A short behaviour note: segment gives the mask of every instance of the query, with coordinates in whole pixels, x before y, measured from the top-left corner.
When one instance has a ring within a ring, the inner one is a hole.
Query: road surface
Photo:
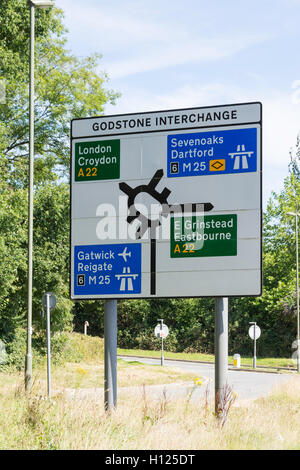
[[[300,381],[300,377],[296,373],[291,374],[247,371],[237,369],[233,370],[231,368],[228,372],[228,383],[238,395],[236,402],[244,400],[255,399],[266,395],[272,391],[276,386],[289,381],[293,378]],[[213,400],[214,394],[214,364],[210,364],[181,361],[169,361],[165,359],[164,363],[164,367],[174,368],[195,373],[195,377],[203,377],[204,386],[200,387],[195,387],[193,394],[193,399],[197,399],[204,394],[208,386],[209,395]],[[156,395],[162,394],[164,387],[167,391],[168,396],[186,396],[190,388],[193,387],[193,383],[181,385],[177,384],[163,385],[147,386],[147,392]],[[160,359],[134,357],[118,356],[118,358],[127,361],[137,361],[142,363],[156,365],[160,366]]]

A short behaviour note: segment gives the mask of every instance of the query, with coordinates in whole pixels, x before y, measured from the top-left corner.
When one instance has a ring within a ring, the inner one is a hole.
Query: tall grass
[[[298,377],[291,378],[289,383],[277,388],[266,398],[240,403],[238,398],[234,403],[230,392],[225,404],[226,419],[216,419],[213,401],[213,397],[209,395],[209,388],[205,389],[203,394],[194,394],[198,386],[206,387],[205,382],[199,378],[192,380],[192,376],[170,368],[144,365],[122,361],[118,365],[118,405],[116,410],[109,414],[105,414],[103,400],[103,340],[74,334],[64,344],[62,355],[69,361],[53,367],[53,402],[45,398],[46,388],[45,369],[35,368],[34,373],[35,379],[31,395],[25,396],[23,374],[15,372],[0,372],[0,449],[153,449],[300,449],[300,381]],[[151,384],[165,383],[188,382],[185,396],[178,398],[169,396],[166,387],[157,398],[151,393]]]
[[[295,379],[275,390],[270,396],[239,406],[238,403],[233,406],[224,425],[215,419],[212,403],[207,394],[196,400],[192,399],[188,390],[186,396],[180,399],[169,398],[166,391],[162,392],[161,396],[154,399],[148,386],[141,386],[138,393],[127,389],[120,394],[117,409],[109,415],[105,413],[102,399],[92,394],[71,399],[64,393],[57,394],[52,402],[43,398],[36,383],[30,397],[25,397],[21,386],[15,387],[11,381],[1,388],[0,403],[0,449],[230,449],[300,449],[300,381]]]

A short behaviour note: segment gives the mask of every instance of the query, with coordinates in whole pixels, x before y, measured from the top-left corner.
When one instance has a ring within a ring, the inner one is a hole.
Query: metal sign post
[[[51,341],[50,336],[51,332],[50,317],[50,312],[56,305],[56,296],[50,292],[48,292],[43,295],[42,299],[42,303],[43,307],[46,307],[46,322],[47,328],[46,326],[47,340],[47,386],[48,396],[51,400]]]
[[[215,412],[217,417],[221,417],[224,404],[224,393],[227,382],[228,362],[228,298],[216,297],[215,302]]]
[[[158,319],[159,322],[160,320],[160,325],[161,341],[161,366],[164,366],[164,350],[163,343],[164,337],[162,333],[163,331],[163,319]]]
[[[104,400],[105,410],[109,411],[115,408],[117,404],[117,300],[105,300],[104,317],[104,332],[105,354],[104,384]]]
[[[50,294],[46,293],[46,308],[47,328],[47,384],[48,396],[51,400],[51,354],[50,333]]]
[[[253,364],[253,366],[254,370],[256,367],[256,340],[260,337],[261,333],[261,329],[260,328],[256,323],[257,322],[249,322],[250,326],[248,333],[250,337],[254,342]]]
[[[168,326],[163,323],[163,319],[158,319],[157,321],[161,322],[156,326],[154,331],[155,335],[157,338],[161,338],[161,366],[164,366],[164,337],[165,339],[168,335],[169,331]]]
[[[163,341],[163,337],[161,337],[161,366],[164,366],[164,348]]]
[[[160,324],[161,340],[161,366],[164,366],[164,347],[163,343],[164,339],[164,335],[162,334],[163,330],[163,319],[158,319],[159,322],[160,320]]]

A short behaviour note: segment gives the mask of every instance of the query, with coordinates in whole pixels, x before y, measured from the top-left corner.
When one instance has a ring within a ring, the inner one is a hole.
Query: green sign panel
[[[94,141],[80,142],[75,144],[75,181],[91,181],[95,180],[118,179],[120,176],[120,140],[104,140],[99,141]]]
[[[171,252],[171,258],[198,257],[227,256],[237,256],[237,214],[227,214],[225,215],[186,216],[180,217],[171,217],[171,242],[170,246]]]

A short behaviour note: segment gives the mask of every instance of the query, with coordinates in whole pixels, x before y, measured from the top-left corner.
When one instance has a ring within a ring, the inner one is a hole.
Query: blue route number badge
[[[243,128],[241,129],[231,129],[225,130],[168,135],[167,144],[168,177],[180,177],[240,173],[257,172],[257,128]]]
[[[96,295],[135,294],[141,293],[141,244],[137,243],[131,243],[127,244],[110,244],[74,246],[74,295],[78,295],[91,296]]]

